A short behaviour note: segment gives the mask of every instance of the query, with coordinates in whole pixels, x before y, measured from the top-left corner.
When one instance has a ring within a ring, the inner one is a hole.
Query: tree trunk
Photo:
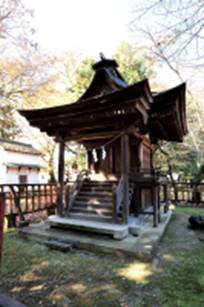
[[[201,199],[200,191],[198,191],[198,185],[196,182],[194,185],[193,183],[192,192],[192,202],[196,204],[197,205],[200,203]]]
[[[196,203],[197,206],[201,200],[201,194],[199,190],[198,189],[199,184],[201,183],[204,178],[204,165],[201,165],[199,170],[192,180],[192,201]]]
[[[174,196],[175,205],[177,206],[178,204],[178,193],[177,184],[173,177],[173,172],[171,162],[169,157],[167,158],[168,172],[170,177],[172,188],[173,188]]]

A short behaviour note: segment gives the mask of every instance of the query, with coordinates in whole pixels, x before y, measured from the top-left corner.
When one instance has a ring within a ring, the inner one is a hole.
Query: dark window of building
[[[27,184],[27,175],[19,175],[19,183],[22,184]]]

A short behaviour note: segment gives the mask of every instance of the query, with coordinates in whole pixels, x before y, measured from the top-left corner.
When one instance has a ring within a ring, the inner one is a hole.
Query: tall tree
[[[3,0],[0,4],[0,107],[0,137],[14,139],[19,132],[20,128],[17,123],[17,116],[16,109],[25,105],[25,103],[30,104],[30,101],[25,99],[33,96],[41,86],[48,82],[50,78],[50,59],[45,57],[40,51],[35,43],[33,38],[34,32],[31,22],[32,16],[32,12],[26,8],[23,1],[19,0]]]
[[[203,73],[204,61],[203,43],[204,19],[204,4],[202,0],[178,0],[172,1],[164,0],[160,1],[156,0],[145,1],[141,2],[135,1],[134,17],[131,24],[134,33],[142,34],[144,46],[155,59],[158,62],[169,67],[174,74],[178,81],[184,81],[188,78],[187,89],[187,112],[189,136],[185,140],[186,155],[182,149],[182,144],[180,147],[176,146],[180,157],[174,154],[175,149],[175,145],[162,145],[169,157],[173,166],[173,156],[177,165],[177,172],[184,174],[185,172],[188,177],[191,169],[190,178],[200,177],[199,173],[203,170],[204,156],[204,140],[202,136],[203,130],[204,115],[202,97],[198,97],[198,89],[202,87],[202,84],[198,82]],[[185,160],[188,167],[188,171],[184,172],[184,166],[181,159]],[[175,172],[175,166],[172,167]]]
[[[156,0],[145,0],[141,2],[135,1],[134,17],[131,24],[134,30],[142,30],[143,38],[146,36],[151,43],[152,52],[154,52],[157,57],[163,60],[173,69],[177,72],[177,69],[172,62],[179,62],[181,66],[203,66],[204,64],[203,38],[204,22],[204,4],[202,0],[173,0],[175,1],[164,0],[160,1]]]
[[[154,73],[153,72],[153,59],[144,52],[144,49],[138,47],[125,41],[123,41],[118,47],[114,55],[113,56],[114,60],[115,58],[119,64],[119,69],[121,73],[129,84],[131,84],[146,78],[148,77],[152,77]]]
[[[94,62],[94,60],[93,59],[89,57],[85,57],[79,64],[77,69],[76,70],[75,77],[70,86],[68,90],[69,92],[73,94],[73,97],[75,100],[79,98],[84,92],[88,87],[91,81],[93,74],[92,65]]]

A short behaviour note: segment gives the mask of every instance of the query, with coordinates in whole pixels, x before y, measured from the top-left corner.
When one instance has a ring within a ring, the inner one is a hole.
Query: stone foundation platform
[[[162,221],[157,228],[152,227],[152,223],[145,223],[140,231],[140,234],[137,236],[127,233],[127,229],[126,227],[115,229],[113,227],[111,231],[118,231],[117,235],[126,235],[122,240],[114,240],[111,236],[106,234],[111,230],[111,226],[108,231],[104,225],[104,230],[105,234],[97,234],[92,231],[90,232],[82,230],[84,229],[79,230],[67,228],[51,227],[48,222],[33,225],[20,229],[19,230],[19,235],[24,238],[34,241],[38,243],[43,243],[43,241],[56,241],[73,245],[73,249],[77,249],[109,254],[129,256],[146,261],[150,261],[152,258],[159,242],[164,234],[170,220],[172,213],[170,210],[167,214],[162,215]],[[126,226],[124,225],[114,225],[117,226]]]

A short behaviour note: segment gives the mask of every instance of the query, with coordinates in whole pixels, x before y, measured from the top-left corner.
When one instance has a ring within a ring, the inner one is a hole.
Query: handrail
[[[126,176],[122,175],[117,186],[113,186],[113,217],[116,222],[118,222],[118,218],[120,212],[121,214],[123,209],[124,203],[124,192],[125,180],[127,180]],[[127,206],[129,207],[131,202],[132,196],[134,192],[134,184],[129,182],[128,198],[128,202]]]
[[[120,208],[122,208],[123,204],[124,196],[124,179],[125,179],[123,175],[122,175],[119,181],[118,185],[116,189],[116,212],[118,215]]]
[[[124,180],[124,176],[121,176],[120,180],[119,181],[118,185],[113,185],[112,195],[113,197],[113,216],[114,222],[118,223],[118,215],[120,211],[120,207],[121,209],[123,206],[123,194]]]
[[[76,179],[76,180],[72,186],[69,185],[69,183],[67,184],[66,191],[66,207],[67,215],[72,207],[74,201],[81,188],[83,184],[84,180],[89,178],[89,171],[87,170],[82,170],[78,175]]]
[[[148,168],[150,169],[144,168],[131,168],[129,172],[130,177],[134,180],[136,178],[141,180],[143,178],[147,179],[150,178],[159,181],[163,180],[167,180],[168,178],[167,173],[162,171],[157,168]]]

